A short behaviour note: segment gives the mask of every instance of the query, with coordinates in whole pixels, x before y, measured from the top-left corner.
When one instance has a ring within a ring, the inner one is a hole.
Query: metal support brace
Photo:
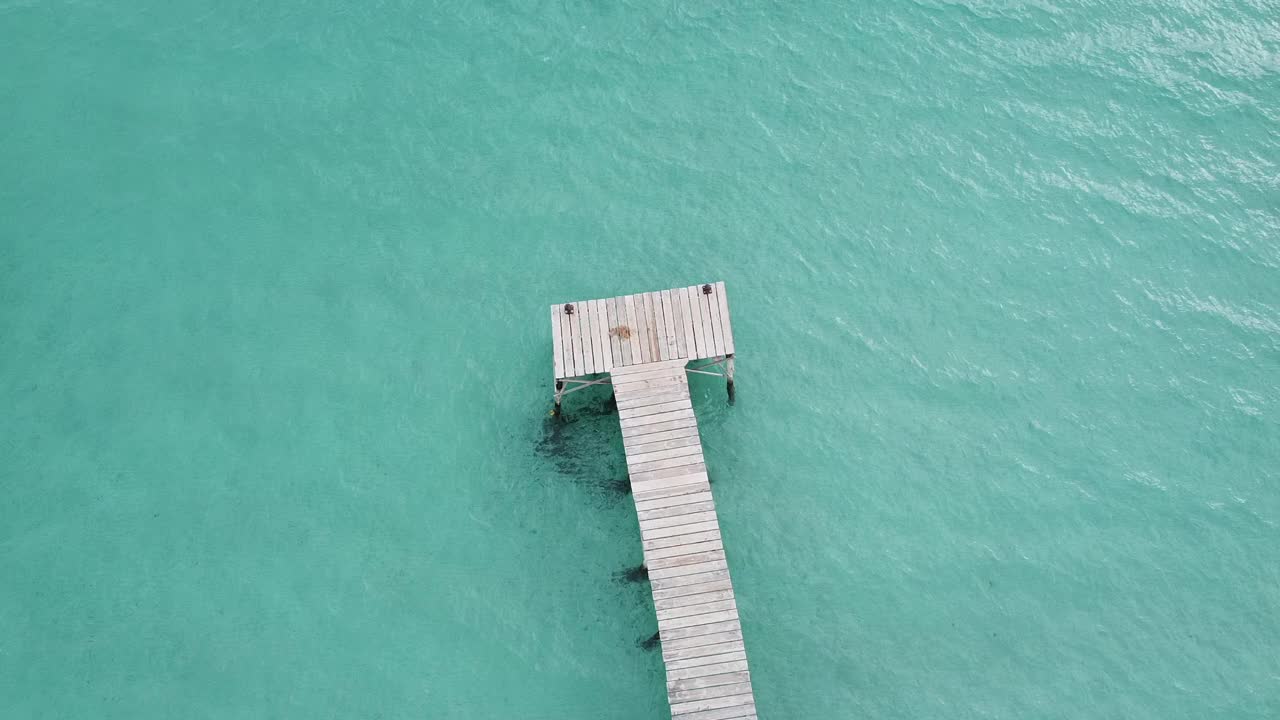
[[[610,376],[593,380],[566,379],[555,381],[555,407],[554,414],[559,416],[561,409],[563,397],[568,394],[579,391],[588,387],[605,384],[613,384]],[[576,387],[567,387],[571,383]]]

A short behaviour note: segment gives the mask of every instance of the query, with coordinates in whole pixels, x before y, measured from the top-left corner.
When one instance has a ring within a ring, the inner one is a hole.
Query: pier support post
[[[555,381],[555,399],[554,401],[555,405],[553,415],[558,416],[561,414],[562,399],[564,394],[564,382],[559,380]]]
[[[729,403],[733,405],[735,398],[734,369],[734,356],[731,354],[726,357],[726,361],[725,365],[727,382],[727,391]]]

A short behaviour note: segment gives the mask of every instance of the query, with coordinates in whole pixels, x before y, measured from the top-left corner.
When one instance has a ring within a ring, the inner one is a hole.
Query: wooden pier
[[[565,394],[596,384],[612,384],[618,408],[632,492],[639,520],[644,559],[650,579],[666,672],[668,698],[673,720],[745,720],[757,717],[739,617],[687,380],[688,372],[726,376],[732,398],[734,344],[723,282],[650,293],[551,306],[557,413]]]

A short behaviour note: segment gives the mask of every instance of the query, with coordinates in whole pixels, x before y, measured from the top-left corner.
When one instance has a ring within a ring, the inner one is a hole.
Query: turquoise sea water
[[[738,403],[728,408],[720,382],[695,377],[694,392],[730,555],[761,718],[1276,718],[1280,711],[1280,6],[1269,0],[1153,2],[657,3],[47,2],[0,0],[0,704],[3,718],[636,718],[667,717],[660,656],[636,645],[656,629],[647,587],[614,579],[641,556],[617,426],[601,395],[572,399],[566,424],[550,424],[550,303],[725,279],[738,343]]]

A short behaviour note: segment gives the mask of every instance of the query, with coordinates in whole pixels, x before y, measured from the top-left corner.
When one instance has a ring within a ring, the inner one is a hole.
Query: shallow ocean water
[[[1276,718],[1280,694],[1280,32],[1274,2],[578,3],[118,3],[0,3],[0,576],[0,715],[16,718],[666,718],[660,655],[637,646],[656,629],[648,588],[616,577],[641,557],[616,420],[599,394],[570,399],[566,423],[551,422],[549,304],[725,279],[738,347],[738,402],[729,408],[721,383],[696,376],[693,386],[763,718]]]

